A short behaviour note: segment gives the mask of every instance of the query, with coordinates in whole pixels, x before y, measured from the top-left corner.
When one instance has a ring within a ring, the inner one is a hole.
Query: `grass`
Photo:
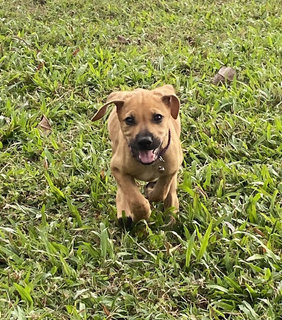
[[[240,1],[204,1],[146,0],[140,1],[40,0],[1,0],[0,9],[0,228],[0,319],[234,319],[282,319],[281,212],[281,54],[281,7],[278,0]],[[182,138],[185,157],[179,180],[180,211],[174,226],[169,226],[169,213],[163,213],[161,205],[156,205],[149,223],[141,222],[130,232],[120,229],[116,223],[115,196],[116,186],[109,169],[110,150],[105,121],[93,124],[90,119],[112,90],[138,87],[151,88],[168,82],[175,86],[182,103]],[[222,65],[232,66],[238,72],[233,83],[217,86],[210,82]],[[49,120],[52,131],[48,136],[37,127],[44,114]]]

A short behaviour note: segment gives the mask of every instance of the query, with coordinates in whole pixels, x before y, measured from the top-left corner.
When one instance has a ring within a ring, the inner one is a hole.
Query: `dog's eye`
[[[154,122],[156,123],[160,123],[162,121],[163,117],[161,114],[154,114],[153,119]]]
[[[135,118],[131,116],[128,117],[124,119],[126,120],[124,120],[127,125],[134,125],[135,123]]]

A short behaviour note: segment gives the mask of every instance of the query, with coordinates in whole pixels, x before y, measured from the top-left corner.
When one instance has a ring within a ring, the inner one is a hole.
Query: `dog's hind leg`
[[[155,186],[156,182],[157,181],[152,181],[154,182],[150,182],[145,185],[144,190],[145,197],[148,198],[150,193],[152,192]]]

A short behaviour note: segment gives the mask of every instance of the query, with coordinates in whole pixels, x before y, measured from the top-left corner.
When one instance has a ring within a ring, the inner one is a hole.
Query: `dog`
[[[92,118],[93,122],[104,116],[109,105],[113,104],[117,107],[110,114],[108,122],[108,129],[112,148],[111,171],[117,182],[117,192],[116,196],[117,216],[119,222],[124,222],[124,214],[128,223],[140,221],[142,219],[148,220],[151,214],[150,202],[156,202],[163,201],[165,209],[173,207],[176,212],[179,208],[179,201],[177,195],[177,174],[183,160],[183,154],[180,141],[180,134],[181,128],[179,114],[180,102],[172,85],[165,85],[152,90],[138,89],[131,91],[119,91],[111,93],[105,103]],[[149,182],[145,188],[145,198],[140,191],[134,179]]]

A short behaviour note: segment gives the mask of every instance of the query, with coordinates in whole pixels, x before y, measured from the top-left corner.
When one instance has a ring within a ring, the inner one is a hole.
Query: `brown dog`
[[[180,103],[175,94],[174,88],[170,85],[166,85],[150,91],[139,89],[133,91],[115,92],[110,94],[105,105],[96,113],[92,119],[94,121],[99,119],[105,115],[108,105],[115,104],[117,109],[111,112],[108,123],[108,128],[112,146],[111,170],[117,182],[118,186],[116,199],[118,219],[122,219],[123,211],[129,220],[137,221],[141,219],[149,219],[151,212],[149,201],[164,201],[165,208],[173,207],[178,210],[179,204],[176,192],[177,186],[177,173],[182,162],[183,156],[179,138],[180,134],[180,124],[179,113]],[[146,189],[147,200],[140,192],[136,184],[135,179],[149,182]]]

